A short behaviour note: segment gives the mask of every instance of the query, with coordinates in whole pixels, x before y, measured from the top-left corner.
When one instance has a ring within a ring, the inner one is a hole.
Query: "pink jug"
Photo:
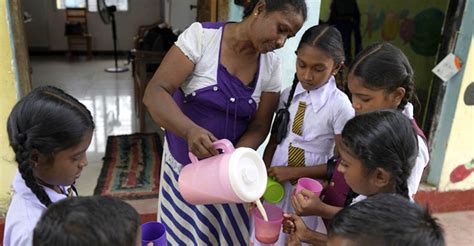
[[[235,203],[253,202],[262,197],[265,191],[267,182],[267,175],[266,168],[262,159],[256,151],[250,148],[242,147],[235,149],[231,142],[226,139],[222,139],[213,143],[214,148],[223,150],[221,154],[204,159],[198,160],[194,154],[188,153],[191,163],[183,167],[179,176],[178,185],[179,190],[183,198],[188,202],[195,205],[200,204]]]

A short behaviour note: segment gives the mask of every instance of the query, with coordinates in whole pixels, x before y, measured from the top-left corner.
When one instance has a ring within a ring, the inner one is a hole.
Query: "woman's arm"
[[[256,150],[265,139],[268,134],[273,116],[276,109],[279,98],[279,93],[273,92],[262,92],[260,102],[257,111],[248,126],[247,130],[240,139],[236,146],[237,147],[249,147]]]
[[[194,64],[187,58],[179,48],[173,45],[164,58],[158,69],[151,80],[148,84],[145,91],[143,102],[146,106],[151,116],[156,123],[177,135],[187,140],[190,151],[200,157],[219,154],[212,146],[212,142],[216,140],[212,133],[197,125],[186,116],[179,108],[173,99],[172,95],[192,72],[194,68]]]

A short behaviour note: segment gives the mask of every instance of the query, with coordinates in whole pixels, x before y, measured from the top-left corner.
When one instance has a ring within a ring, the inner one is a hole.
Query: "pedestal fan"
[[[115,13],[117,9],[115,5],[109,6],[106,5],[105,0],[97,0],[97,8],[100,16],[104,24],[112,24],[112,29],[113,41],[114,51],[115,67],[105,69],[106,72],[116,73],[128,71],[129,69],[125,67],[119,67],[118,65],[117,44],[116,25],[115,18]]]

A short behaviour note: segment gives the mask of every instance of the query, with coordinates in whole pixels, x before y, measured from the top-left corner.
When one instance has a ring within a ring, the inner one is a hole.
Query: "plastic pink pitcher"
[[[298,179],[295,191],[296,194],[300,192],[303,188],[311,191],[315,193],[315,195],[319,197],[323,189],[323,188],[322,184],[318,181],[314,179],[310,178],[303,177]]]
[[[194,154],[188,153],[191,163],[183,167],[179,176],[178,183],[178,187],[182,196],[187,202],[195,205],[200,204],[235,203],[254,202],[262,196],[266,189],[267,179],[266,168],[262,159],[256,151],[250,148],[242,147],[235,149],[230,141],[226,139],[222,139],[213,143],[214,148],[223,150],[221,154],[204,159],[198,160]]]
[[[273,244],[278,240],[281,229],[283,218],[283,210],[279,207],[275,205],[265,204],[262,206],[264,207],[268,217],[268,221],[265,221],[259,210],[255,208],[252,210],[255,220],[255,236],[258,241],[264,244]]]

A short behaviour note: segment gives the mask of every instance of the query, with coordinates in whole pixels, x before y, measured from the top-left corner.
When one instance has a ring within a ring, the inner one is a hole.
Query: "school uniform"
[[[288,125],[288,135],[277,147],[272,160],[271,167],[283,166],[287,166],[289,158],[289,147],[290,145],[304,150],[304,156],[305,166],[314,166],[320,164],[325,164],[334,153],[335,141],[335,135],[341,134],[343,127],[349,119],[353,118],[355,114],[348,97],[336,87],[335,79],[332,76],[327,83],[318,89],[310,91],[306,91],[299,82],[295,90],[294,96],[289,108],[290,116],[290,121]],[[291,196],[294,187],[288,180],[283,183],[285,190],[285,195],[281,202],[277,204],[287,213],[295,213],[291,203]],[[291,130],[293,125],[300,101],[305,102],[305,109],[301,135],[296,134]],[[320,217],[314,216],[307,216],[302,217],[309,229],[316,230],[326,234],[326,229]],[[283,92],[280,98],[279,108],[283,108],[287,100],[291,88],[287,88]],[[282,232],[279,239],[275,245],[284,245],[286,238],[286,234]],[[259,245],[258,241],[253,239],[256,245]]]
[[[40,202],[36,196],[26,184],[20,173],[17,171],[12,184],[14,193],[5,220],[5,227],[3,243],[4,246],[25,246],[32,245],[33,231],[43,212],[47,209],[45,205]],[[64,194],[60,194],[50,188],[43,186],[43,187],[53,204],[67,197],[67,192],[69,187],[60,187],[64,192]]]
[[[219,139],[225,138],[236,144],[245,131],[253,116],[257,110],[262,92],[279,92],[281,87],[280,60],[274,51],[259,55],[257,71],[253,82],[246,86],[240,79],[229,73],[220,60],[223,32],[226,23],[194,23],[181,34],[175,44],[195,65],[193,72],[173,95],[173,99],[184,114],[200,126],[205,128]],[[178,181],[181,168],[189,163],[187,141],[169,131],[166,131],[162,166],[161,171],[159,202],[158,207],[158,220],[165,224],[167,228],[167,239],[170,245],[247,245],[249,237],[249,218],[246,204],[227,204],[193,205],[186,202],[181,195],[178,189]],[[201,178],[212,178],[211,174]]]

